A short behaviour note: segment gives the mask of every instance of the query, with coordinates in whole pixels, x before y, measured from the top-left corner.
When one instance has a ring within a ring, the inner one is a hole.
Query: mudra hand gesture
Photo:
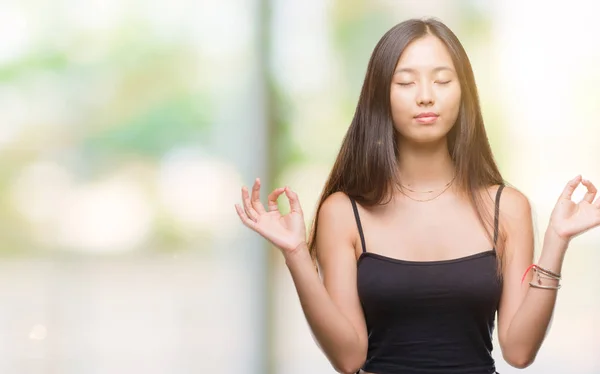
[[[242,187],[242,193],[243,209],[239,204],[235,204],[236,210],[242,222],[246,226],[259,234],[279,248],[280,248],[284,255],[289,254],[306,242],[306,228],[303,214],[297,194],[288,187],[278,188],[271,192],[268,197],[268,207],[266,211],[260,200],[260,180],[257,178],[252,188],[252,193],[250,197],[247,187]],[[279,196],[284,192],[290,203],[290,211],[287,215],[282,215],[279,210],[277,200]]]
[[[551,215],[550,222],[550,227],[563,241],[568,242],[573,238],[591,229],[600,225],[600,197],[594,201],[597,191],[596,187],[588,180],[582,179],[581,174],[570,181],[568,183],[560,197]],[[573,193],[580,183],[587,187],[587,191],[583,198],[580,202],[576,203],[571,199]]]

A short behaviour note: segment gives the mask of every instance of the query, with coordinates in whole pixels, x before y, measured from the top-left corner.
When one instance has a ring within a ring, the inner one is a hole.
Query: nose
[[[430,84],[424,83],[422,84],[421,84],[417,94],[417,104],[420,106],[430,106],[434,104],[434,95],[433,90]]]

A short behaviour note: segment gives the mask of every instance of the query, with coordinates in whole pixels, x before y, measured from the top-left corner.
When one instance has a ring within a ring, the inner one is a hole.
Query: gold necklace
[[[437,190],[418,191],[412,189],[408,187],[403,185],[400,183],[401,188],[405,189],[411,192],[418,193],[432,193],[436,191]],[[443,190],[447,189],[453,182],[456,176],[452,176],[454,177],[446,184],[442,187]]]
[[[417,199],[410,196],[403,191],[402,184],[399,184],[400,189],[399,189],[402,194],[412,200],[418,202],[425,202],[430,201],[435,199],[441,195],[450,188],[451,185],[454,180],[454,178],[449,182],[447,183],[440,193],[430,198],[424,199]]]

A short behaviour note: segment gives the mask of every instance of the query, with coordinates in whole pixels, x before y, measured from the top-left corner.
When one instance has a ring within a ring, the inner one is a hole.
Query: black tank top
[[[357,281],[358,293],[365,317],[368,333],[368,351],[366,361],[362,367],[364,371],[379,374],[484,374],[495,373],[495,363],[492,357],[492,333],[502,288],[502,279],[498,276],[495,250],[498,234],[499,200],[503,186],[500,186],[496,195],[494,225],[494,249],[460,258],[438,261],[406,261],[368,252],[356,203],[351,199],[363,249],[357,265]]]

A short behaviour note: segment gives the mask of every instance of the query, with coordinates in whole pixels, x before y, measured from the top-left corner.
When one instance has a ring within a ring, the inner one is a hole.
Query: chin
[[[406,139],[410,142],[415,144],[424,145],[436,145],[443,144],[447,141],[445,137],[439,137],[437,138],[426,138]]]
[[[400,126],[395,126],[396,131],[399,136],[400,143],[407,143],[423,145],[434,145],[440,143],[446,142],[447,137],[453,126],[449,125],[445,122],[438,122],[428,125],[409,123],[405,123]]]
[[[444,131],[439,131],[439,128],[438,131],[417,131],[406,135],[402,135],[403,140],[410,143],[421,144],[433,144],[445,142],[448,132]],[[433,128],[429,130],[434,130]]]

